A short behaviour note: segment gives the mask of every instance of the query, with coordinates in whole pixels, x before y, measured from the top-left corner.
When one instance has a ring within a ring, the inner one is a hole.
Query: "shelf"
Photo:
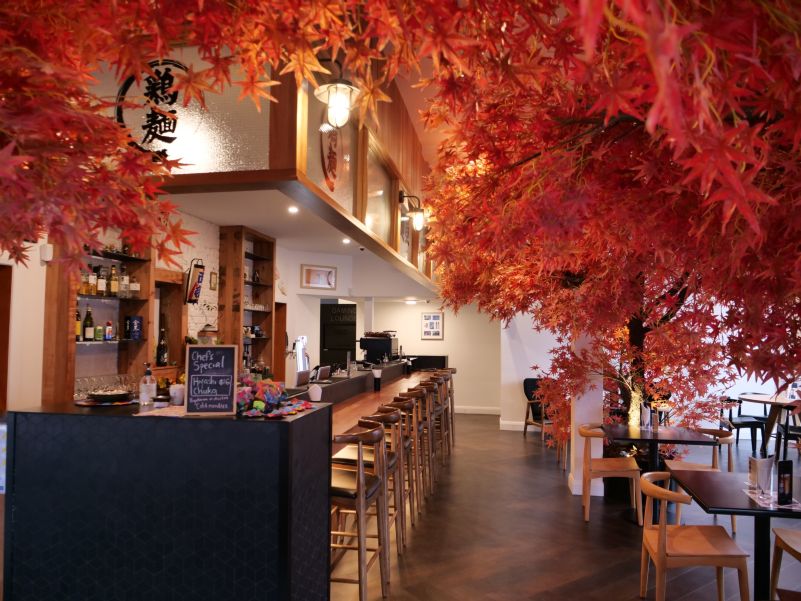
[[[90,300],[107,301],[115,301],[138,302],[142,302],[148,299],[143,298],[122,298],[118,296],[86,295],[88,294],[79,294],[76,296],[80,299]]]
[[[245,280],[244,283],[246,286],[257,287],[268,288],[272,288],[272,284],[265,283],[261,282],[257,282]]]
[[[141,257],[136,257],[118,252],[108,251],[94,251],[87,254],[88,257],[105,259],[122,263],[125,262],[133,262],[142,263],[149,262],[149,260]]]
[[[272,258],[260,255],[250,252],[245,252],[245,259],[249,260],[258,261],[272,261]]]
[[[270,340],[270,337],[265,336],[255,337],[244,337],[243,335],[243,343],[246,345],[251,344],[255,342],[259,342],[266,341]]]
[[[106,345],[111,345],[129,343],[138,343],[145,342],[145,338],[137,340],[129,339],[110,340],[94,341],[75,341],[76,346]]]
[[[261,313],[268,314],[272,312],[268,310],[253,309],[247,308],[246,308],[243,307],[243,310],[247,312],[256,313]]]

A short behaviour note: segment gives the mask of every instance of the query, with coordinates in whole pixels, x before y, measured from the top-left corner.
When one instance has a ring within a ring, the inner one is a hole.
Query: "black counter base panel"
[[[23,413],[9,414],[9,450],[4,597],[7,601],[209,601],[328,600],[328,468],[331,409],[326,406],[291,422],[263,422]]]

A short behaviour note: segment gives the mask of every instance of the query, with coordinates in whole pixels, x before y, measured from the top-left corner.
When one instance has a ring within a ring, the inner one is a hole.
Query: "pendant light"
[[[339,68],[340,76],[331,82],[320,85],[314,92],[315,97],[321,102],[327,106],[326,117],[328,124],[335,128],[341,128],[348,122],[351,110],[356,99],[360,91],[350,82],[342,77],[342,65],[337,61],[330,61],[336,63]]]

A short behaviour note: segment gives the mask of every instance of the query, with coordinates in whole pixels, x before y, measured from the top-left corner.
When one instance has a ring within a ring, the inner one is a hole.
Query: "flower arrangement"
[[[273,381],[269,379],[254,380],[247,374],[240,379],[240,385],[237,395],[237,414],[249,417],[261,417],[269,414],[280,408],[287,398],[283,383]]]

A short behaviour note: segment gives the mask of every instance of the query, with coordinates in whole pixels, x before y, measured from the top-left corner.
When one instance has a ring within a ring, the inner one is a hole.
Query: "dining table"
[[[711,471],[683,470],[677,468],[670,470],[673,480],[707,513],[715,515],[739,515],[754,517],[754,544],[753,549],[754,569],[753,584],[755,601],[765,601],[769,600],[770,576],[771,537],[770,522],[772,518],[801,519],[801,509],[774,506],[763,506],[746,494],[749,486],[747,473]],[[795,477],[793,483],[794,498],[798,499],[801,488],[801,478]]]
[[[636,443],[648,445],[648,471],[659,471],[659,444],[665,444],[713,446],[717,446],[718,442],[715,438],[688,428],[673,426],[660,426],[655,428],[632,426],[625,424],[603,424],[602,429],[606,437],[618,443]]]
[[[740,401],[744,401],[769,405],[769,410],[762,442],[761,451],[763,456],[767,456],[767,445],[777,424],[780,423],[781,413],[784,409],[791,409],[793,401],[783,394],[773,393],[748,393],[737,396]]]

